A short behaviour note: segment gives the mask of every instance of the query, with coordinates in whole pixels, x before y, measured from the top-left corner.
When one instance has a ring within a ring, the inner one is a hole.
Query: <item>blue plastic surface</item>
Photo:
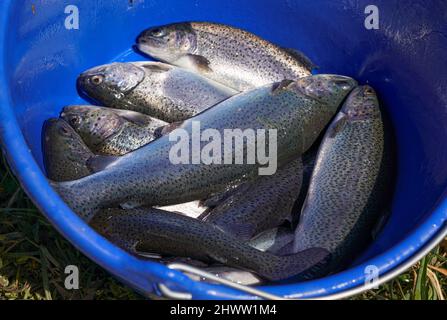
[[[227,0],[223,1],[199,0],[157,0],[61,1],[1,0],[0,5],[0,131],[2,146],[12,168],[30,197],[58,230],[78,248],[99,264],[140,291],[151,292],[155,283],[163,283],[192,293],[194,298],[248,298],[245,294],[220,286],[194,282],[179,272],[172,271],[160,264],[140,261],[114,246],[85,225],[60,199],[49,185],[42,171],[41,128],[44,120],[58,115],[64,105],[82,101],[76,92],[75,81],[81,71],[96,65],[118,60],[125,61],[146,59],[132,50],[136,35],[146,27],[178,21],[194,20],[220,22],[244,28],[280,45],[302,50],[320,67],[319,72],[344,74],[354,77],[362,83],[369,83],[377,89],[384,107],[390,115],[397,137],[398,166],[396,191],[392,206],[392,214],[382,233],[364,254],[355,261],[354,266],[338,274],[314,281],[261,287],[271,293],[296,297],[310,297],[339,292],[363,284],[367,265],[376,265],[382,274],[394,269],[415,254],[446,225],[447,216],[447,3],[443,1],[373,1],[379,9],[380,23],[378,31],[364,28],[365,10],[370,1]],[[67,30],[64,26],[66,5],[77,5],[80,13],[80,30]]]

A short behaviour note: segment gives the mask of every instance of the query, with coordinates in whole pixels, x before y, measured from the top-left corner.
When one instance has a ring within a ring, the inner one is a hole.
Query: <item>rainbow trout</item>
[[[159,129],[169,124],[168,123],[133,111],[121,110],[95,106],[73,105],[64,108],[61,117],[68,122],[83,139],[90,149],[97,154],[108,155],[123,155],[140,147],[145,145],[159,137]]]
[[[387,191],[384,181],[390,177],[383,174],[386,155],[385,150],[384,127],[377,97],[373,89],[368,86],[362,86],[357,88],[350,94],[342,108],[328,128],[318,152],[317,158],[299,223],[295,233],[294,248],[295,252],[318,246],[326,249],[333,254],[330,264],[312,276],[319,276],[339,268],[353,259],[358,252],[364,247],[370,237],[370,233],[383,208]]]
[[[237,91],[190,71],[163,63],[155,62],[133,62],[131,63],[114,63],[93,68],[86,71],[78,77],[78,87],[90,97],[108,107],[137,111],[170,122],[183,121],[224,100],[238,93]]]
[[[314,66],[302,53],[288,49],[281,48],[249,32],[233,27],[225,25],[205,22],[184,22],[149,28],[140,34],[137,40],[137,45],[140,51],[156,59],[197,72],[204,76],[240,91],[247,91],[271,83],[278,82],[285,79],[295,80],[301,77],[309,76]]]
[[[315,248],[309,249],[290,256],[281,257],[257,250],[223,231],[215,225],[167,211],[163,211],[155,209],[134,209],[130,211],[125,211],[118,209],[106,209],[92,219],[91,225],[101,234],[124,249],[136,254],[143,252],[180,257],[187,257],[203,261],[215,261],[230,266],[252,271],[269,280],[279,280],[288,278],[305,272],[328,259],[329,255],[326,250]]]

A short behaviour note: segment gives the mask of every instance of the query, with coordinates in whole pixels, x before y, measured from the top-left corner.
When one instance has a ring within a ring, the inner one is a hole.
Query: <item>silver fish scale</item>
[[[262,176],[239,187],[229,195],[231,196],[209,212],[204,220],[215,224],[223,230],[243,240],[248,240],[259,233],[268,229],[276,227],[281,224],[286,220],[291,221],[291,213],[293,205],[299,193],[302,181],[302,172],[303,168],[301,158],[294,160],[280,168],[273,176]]]
[[[78,119],[74,128],[82,138],[89,148],[96,154],[120,156],[136,149],[154,140],[156,137],[155,131],[160,127],[167,125],[167,123],[158,119],[145,115],[134,112],[95,106],[67,106],[62,113],[64,119]]]
[[[142,82],[137,85],[131,92],[124,94],[112,107],[131,110],[143,113],[170,122],[183,121],[237,93],[237,91],[213,83],[209,80],[201,76],[179,68],[171,67],[171,69],[163,72],[152,72],[150,69],[145,71],[146,74]],[[134,63],[138,66],[150,65],[150,63]]]
[[[201,23],[191,23],[197,37],[197,46],[195,54],[203,56],[210,61],[209,67],[213,71],[203,73],[208,77],[214,80],[241,91],[244,91],[267,84],[287,79],[293,80],[312,74],[309,70],[287,52],[283,49],[248,32],[239,29],[217,24]]]
[[[94,152],[105,155],[115,155],[119,156],[135,150],[151,142],[156,138],[155,131],[158,127],[156,123],[154,127],[153,123],[143,127],[131,123],[125,122],[122,129],[120,132],[107,139],[97,146],[96,147]]]

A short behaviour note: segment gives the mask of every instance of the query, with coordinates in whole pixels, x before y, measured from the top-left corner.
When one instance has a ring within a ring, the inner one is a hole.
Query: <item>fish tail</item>
[[[262,276],[263,276],[269,280],[275,281],[282,280],[293,277],[294,279],[305,280],[313,278],[315,274],[328,263],[331,257],[330,252],[322,248],[310,248],[289,256],[275,257],[278,259],[273,259],[273,263],[269,264],[268,265],[267,269],[262,270],[263,272]]]

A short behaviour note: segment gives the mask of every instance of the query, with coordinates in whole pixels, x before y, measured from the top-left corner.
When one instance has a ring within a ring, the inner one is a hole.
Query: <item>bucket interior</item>
[[[336,73],[353,77],[363,84],[370,84],[378,91],[383,108],[390,116],[397,143],[397,178],[390,218],[377,238],[353,264],[357,264],[389,249],[403,239],[429,217],[446,189],[447,181],[447,93],[447,70],[444,55],[447,50],[447,37],[442,2],[432,1],[425,2],[413,1],[403,2],[377,1],[380,15],[379,30],[367,30],[364,24],[366,15],[364,11],[369,1],[348,1],[232,0],[220,1],[198,0],[185,1],[167,0],[162,1],[126,0],[91,1],[69,0],[27,1],[11,1],[8,17],[4,49],[7,86],[15,115],[33,156],[42,168],[41,131],[43,122],[50,117],[57,117],[64,105],[84,102],[76,91],[76,76],[85,69],[114,61],[135,61],[149,59],[132,49],[136,36],[147,27],[179,21],[212,21],[231,25],[248,30],[281,46],[302,50],[319,68],[318,73]],[[64,11],[67,5],[75,5],[79,10],[79,30],[67,30],[63,24],[68,15]]]

